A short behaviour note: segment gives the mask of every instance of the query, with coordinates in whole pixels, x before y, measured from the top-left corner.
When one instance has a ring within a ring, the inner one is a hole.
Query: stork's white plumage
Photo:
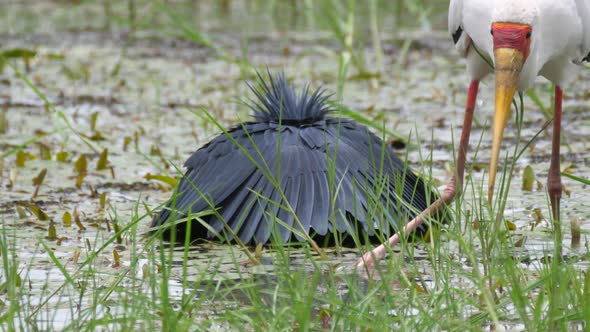
[[[584,61],[590,62],[590,0],[451,0],[449,8],[449,31],[457,49],[467,59],[467,68],[471,79],[461,137],[458,149],[457,172],[448,185],[442,197],[407,225],[404,234],[413,231],[423,222],[423,218],[430,215],[442,205],[450,203],[462,190],[466,156],[479,81],[489,74],[494,73],[496,82],[492,153],[488,194],[488,201],[492,200],[500,146],[511,105],[515,92],[526,90],[532,86],[537,76],[544,76],[555,84],[555,104],[551,161],[547,184],[554,219],[559,220],[559,205],[562,189],[559,160],[562,101],[562,87],[572,81]],[[386,246],[382,245],[362,257],[356,266],[372,268],[375,262],[386,254]],[[388,243],[391,247],[400,241],[397,234],[389,239]]]
[[[494,40],[491,32],[493,23],[512,23],[525,25],[531,27],[530,51],[518,80],[518,90],[522,91],[531,87],[536,77],[540,75],[559,85],[567,84],[580,67],[578,65],[590,54],[590,1],[583,0],[451,0],[449,10],[449,31],[453,37],[456,47],[461,54],[467,57],[467,67],[472,79],[479,80],[494,71],[476,51],[477,50],[494,63]]]
[[[590,60],[590,0],[451,0],[449,11],[449,29],[458,51],[467,58],[468,71],[474,84],[490,73],[496,72],[496,107],[494,125],[494,137],[488,194],[488,198],[491,202],[493,192],[500,145],[515,89],[521,91],[525,90],[532,86],[537,76],[543,76],[556,84],[556,100],[561,100],[561,88],[572,80],[584,60]],[[561,102],[556,105],[556,122],[560,120]],[[551,154],[559,160],[559,151]],[[495,70],[486,61],[494,62]],[[550,177],[551,183],[557,180]],[[549,192],[553,189],[550,183]]]

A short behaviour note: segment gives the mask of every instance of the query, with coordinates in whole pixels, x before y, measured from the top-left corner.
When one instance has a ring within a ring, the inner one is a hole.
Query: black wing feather
[[[372,235],[377,231],[387,234],[405,224],[408,218],[423,210],[435,197],[419,178],[409,169],[381,139],[362,126],[350,120],[327,117],[331,110],[321,89],[310,94],[307,86],[300,95],[287,83],[282,74],[277,77],[270,76],[267,84],[263,79],[259,89],[252,88],[258,100],[247,104],[254,112],[255,121],[242,124],[215,138],[192,155],[185,164],[187,171],[180,183],[176,195],[152,222],[154,226],[185,216],[189,211],[196,212],[211,209],[211,204],[217,208],[222,221],[215,214],[204,219],[217,232],[223,231],[225,222],[245,242],[268,243],[273,230],[277,228],[283,241],[294,239],[303,240],[301,236],[292,237],[292,228],[306,232],[312,231],[323,236],[335,229],[341,232],[360,229]],[[193,223],[191,236],[212,238],[212,234],[200,224]],[[279,206],[289,205],[282,199],[281,190],[295,212],[303,229],[294,220],[293,213]],[[331,171],[335,174],[331,188],[329,181]],[[382,192],[374,190],[385,182]],[[280,219],[286,225],[276,224],[276,218]],[[181,223],[177,231],[184,231]]]

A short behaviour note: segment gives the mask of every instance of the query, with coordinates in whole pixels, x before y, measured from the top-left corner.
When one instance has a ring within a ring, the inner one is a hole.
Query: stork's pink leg
[[[559,86],[555,86],[555,97],[554,101],[555,105],[553,125],[552,149],[550,166],[548,174],[548,184],[547,182],[548,191],[551,203],[553,217],[556,222],[560,219],[560,215],[559,206],[563,187],[562,187],[560,171],[560,136],[562,112],[562,103],[563,91]]]
[[[424,221],[429,216],[435,213],[439,208],[452,202],[456,196],[460,196],[462,192],[465,167],[467,149],[468,149],[470,133],[474,112],[476,99],[478,90],[479,80],[472,80],[468,90],[468,95],[462,131],[458,150],[457,169],[457,174],[451,178],[450,182],[446,187],[441,198],[436,201],[407,224],[402,234],[409,234],[417,229]],[[357,262],[356,268],[365,268],[368,275],[370,275],[375,266],[375,263],[382,259],[387,253],[387,247],[391,247],[400,242],[399,232],[388,239],[387,244],[382,244],[371,251],[364,254]]]
[[[552,210],[553,221],[556,225],[556,227],[561,227],[560,220],[560,201],[562,194],[563,186],[562,186],[560,170],[560,147],[562,108],[562,103],[563,91],[559,86],[555,86],[555,97],[554,102],[555,106],[553,124],[553,128],[552,147],[550,167],[548,173],[548,178],[547,187]],[[558,234],[561,234],[560,229],[558,229]],[[560,248],[558,253],[561,254]],[[556,245],[560,245],[560,243],[556,243]]]

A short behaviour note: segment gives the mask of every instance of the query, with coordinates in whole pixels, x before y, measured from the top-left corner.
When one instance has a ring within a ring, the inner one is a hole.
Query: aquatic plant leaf
[[[40,171],[38,175],[34,178],[32,180],[32,184],[36,186],[41,186],[47,173],[47,168],[44,168],[44,169]]]
[[[93,112],[91,115],[90,127],[91,131],[95,131],[96,127],[97,117],[98,119],[99,112]]]
[[[72,223],[72,218],[71,214],[67,211],[63,213],[62,220],[64,227],[70,227]]]
[[[51,160],[51,151],[50,147],[45,144],[38,142],[37,144],[39,147],[39,158],[42,160]]]
[[[48,234],[46,238],[47,240],[54,241],[57,239],[56,229],[54,223],[51,221],[48,228]]]
[[[33,194],[31,198],[31,200],[32,200],[37,197],[38,194],[41,186],[43,182],[47,172],[47,168],[42,169],[39,174],[34,178],[32,180],[33,185],[36,186]]]
[[[120,233],[121,229],[117,221],[115,220],[113,220],[113,229],[116,235],[117,234],[118,234],[116,240],[118,244],[122,244],[123,241]]]
[[[132,142],[132,138],[129,136],[125,136],[124,138],[123,147],[123,151],[125,151],[126,153],[129,144]]]
[[[505,223],[506,226],[509,231],[513,231],[517,229],[516,224],[511,221],[506,220]]]
[[[136,131],[135,131],[133,136],[133,140],[134,144],[136,150],[139,149],[139,133]]]
[[[532,212],[533,221],[531,224],[531,232],[537,226],[545,219],[540,208],[534,208]]]
[[[35,205],[30,204],[26,206],[31,212],[32,213],[36,216],[38,220],[42,221],[46,221],[50,220],[50,217],[39,207]]]
[[[90,140],[95,141],[103,141],[107,139],[98,131],[95,131],[91,136],[83,135],[81,136],[84,136]]]
[[[26,59],[34,57],[37,55],[37,52],[33,50],[19,48],[16,48],[12,49],[6,50],[0,53],[0,57],[3,57],[7,59],[17,59],[19,58]]]
[[[76,178],[76,186],[79,190],[81,187],[83,182],[86,175],[86,173],[81,173],[83,174],[79,174]]]
[[[122,64],[121,58],[115,65],[112,70],[110,74],[111,77],[115,77],[119,74]]]
[[[75,163],[75,165],[74,163],[76,173],[81,174],[86,174],[87,172],[87,161],[85,156],[83,155],[81,155]]]
[[[71,260],[73,264],[78,264],[79,259],[81,255],[81,250],[80,248],[76,248],[74,251],[74,253]]]
[[[522,190],[525,191],[531,191],[533,190],[533,186],[535,182],[535,176],[533,168],[529,165],[527,165],[524,169],[523,173],[522,186]]]
[[[25,209],[21,206],[16,206],[16,209],[18,216],[19,219],[23,219],[28,217],[28,216]]]
[[[163,175],[153,175],[149,173],[143,177],[147,180],[154,180],[162,182],[171,186],[171,187],[175,187],[178,183],[177,179],[174,178],[169,176]]]
[[[99,207],[100,211],[103,211],[105,209],[106,203],[106,192],[103,192],[100,196],[100,203]]]
[[[77,174],[76,181],[76,187],[80,189],[84,179],[87,174],[87,162],[86,157],[83,155],[78,158],[78,159],[75,163],[75,170]]]
[[[56,154],[56,161],[61,162],[67,162],[67,160],[69,153],[65,151],[61,151]]]
[[[120,267],[120,256],[117,250],[118,249],[113,249],[113,262],[112,267],[117,268],[115,267]]]
[[[65,59],[65,55],[64,54],[56,53],[47,53],[49,54],[45,54],[45,57],[50,60],[63,60]]]
[[[108,150],[106,147],[101,153],[98,160],[96,170],[98,171],[107,169],[108,164],[108,160],[107,158],[108,154]]]
[[[416,282],[414,284],[413,282],[413,287],[418,293],[423,294],[427,294],[428,292],[423,286]]]
[[[79,214],[76,208],[74,211],[74,220],[76,225],[78,226],[81,231],[85,231],[86,229],[86,228],[82,223],[80,219]]]
[[[158,146],[152,145],[150,149],[150,156],[162,156],[162,154],[160,148]]]
[[[36,156],[33,155],[27,152],[21,150],[16,153],[16,158],[15,163],[17,167],[24,167],[27,160],[32,160],[37,159]]]

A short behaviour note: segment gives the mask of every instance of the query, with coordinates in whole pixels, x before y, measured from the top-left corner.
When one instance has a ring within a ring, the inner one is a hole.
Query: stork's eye
[[[526,35],[526,39],[529,39],[530,38],[532,33],[529,31]]]
[[[494,34],[493,29],[491,29],[490,32],[490,33],[493,37]]]

